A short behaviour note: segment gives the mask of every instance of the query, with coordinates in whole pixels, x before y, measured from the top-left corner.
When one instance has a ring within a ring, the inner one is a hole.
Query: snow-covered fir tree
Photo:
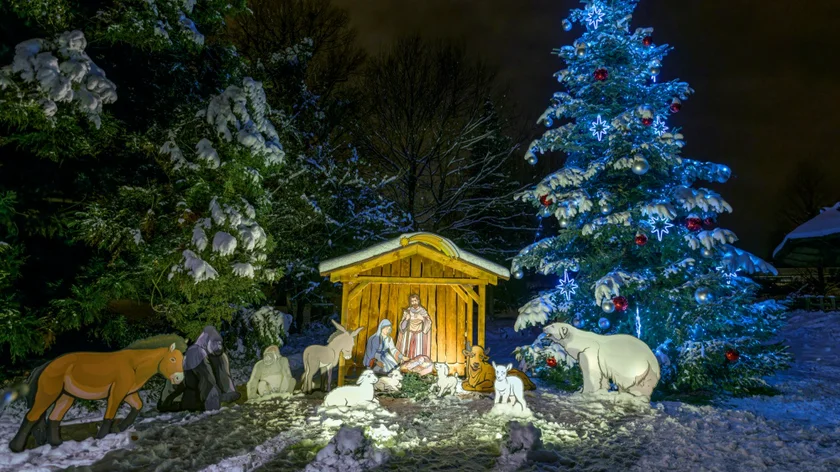
[[[785,366],[789,357],[783,346],[769,342],[783,321],[784,307],[773,301],[756,302],[757,285],[746,276],[759,272],[777,272],[768,263],[734,246],[735,233],[717,225],[718,216],[733,209],[718,193],[702,186],[701,181],[725,183],[732,173],[727,166],[680,156],[685,142],[679,129],[670,129],[669,117],[679,112],[692,90],[686,82],[658,80],[663,59],[672,48],[654,43],[652,27],[631,30],[630,23],[638,0],[588,0],[561,23],[567,32],[577,23],[586,31],[572,44],[554,51],[567,65],[555,75],[563,90],[553,94],[550,105],[538,121],[549,129],[531,145],[525,157],[533,165],[541,154],[556,151],[566,154],[565,165],[517,197],[536,208],[542,217],[555,217],[560,231],[523,249],[513,261],[512,272],[520,278],[525,270],[556,277],[556,285],[521,308],[516,328],[562,321],[601,334],[627,333],[641,338],[656,352],[664,375],[660,387],[666,391],[704,390],[742,393],[765,385],[761,377]],[[519,350],[518,355],[538,369],[544,369],[553,349],[540,340],[532,347]]]
[[[132,326],[155,330],[172,326],[193,338],[207,323],[220,326],[234,314],[257,308],[267,300],[268,286],[282,280],[301,301],[320,300],[334,288],[316,273],[318,260],[363,247],[405,229],[405,220],[379,192],[387,177],[361,178],[364,164],[352,149],[340,152],[328,142],[313,143],[311,131],[323,117],[317,98],[303,85],[285,87],[301,91],[293,105],[270,102],[262,83],[276,89],[281,82],[302,80],[298,69],[306,67],[313,41],[305,39],[291,49],[272,54],[272,68],[239,56],[225,38],[223,17],[242,11],[243,2],[159,0],[150,2],[105,4],[93,13],[86,4],[66,3],[60,23],[40,25],[46,29],[84,24],[87,31],[74,30],[20,43],[2,75],[4,97],[14,98],[15,113],[3,114],[12,132],[5,144],[35,143],[28,148],[58,164],[47,173],[25,172],[21,167],[38,161],[20,158],[7,162],[35,182],[4,181],[2,187],[23,192],[16,208],[37,205],[49,191],[58,228],[52,241],[58,251],[81,255],[66,264],[73,270],[70,277],[49,273],[44,283],[56,289],[42,297],[40,311],[16,315],[20,327],[35,328],[33,339],[82,328],[122,345],[133,336],[122,314],[136,318]],[[71,169],[61,159],[76,158]],[[98,45],[86,50],[88,37]],[[274,94],[275,101],[290,94]]]

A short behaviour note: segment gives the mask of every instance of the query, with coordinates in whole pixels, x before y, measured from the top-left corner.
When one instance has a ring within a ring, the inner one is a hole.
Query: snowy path
[[[581,471],[626,470],[643,472],[673,470],[736,471],[840,471],[840,357],[836,340],[840,338],[840,314],[795,313],[784,333],[797,357],[795,367],[770,379],[783,395],[730,400],[715,406],[696,406],[673,402],[656,403],[651,407],[614,394],[594,399],[542,390],[526,394],[546,448],[559,453],[560,463],[534,465],[530,470],[566,470]],[[41,471],[66,469],[78,471],[288,471],[303,470],[340,427],[340,422],[316,412],[320,399],[297,396],[290,399],[240,405],[213,414],[152,416],[132,430],[102,440],[68,441],[55,450],[46,445],[25,455],[12,455],[4,448],[14,428],[0,428],[0,470]],[[362,426],[375,445],[390,458],[380,470],[441,470],[480,471],[493,469],[501,452],[506,420],[485,415],[493,405],[489,395],[461,399],[448,397],[416,403],[403,399],[380,399],[388,414],[361,413],[342,419],[346,424]],[[528,338],[502,329],[488,329],[488,340],[500,360],[513,347]]]

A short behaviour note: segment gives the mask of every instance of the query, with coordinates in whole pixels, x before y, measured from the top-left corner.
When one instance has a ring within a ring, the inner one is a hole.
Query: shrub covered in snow
[[[315,460],[306,467],[305,472],[362,472],[373,469],[383,464],[388,458],[386,451],[376,449],[364,435],[362,428],[356,427],[342,427],[324,448],[318,452]]]

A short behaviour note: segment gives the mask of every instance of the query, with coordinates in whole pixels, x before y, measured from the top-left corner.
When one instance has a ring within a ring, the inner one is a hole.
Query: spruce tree
[[[652,28],[629,28],[637,0],[588,0],[561,23],[567,32],[577,23],[586,30],[574,43],[554,51],[567,65],[554,75],[565,90],[554,93],[550,105],[538,121],[549,129],[531,144],[525,158],[534,165],[540,155],[551,151],[565,154],[565,164],[518,198],[538,208],[540,217],[556,218],[558,232],[523,249],[513,261],[512,273],[521,278],[525,269],[557,278],[556,285],[521,308],[516,328],[562,321],[599,334],[627,333],[639,337],[653,349],[659,359],[663,375],[659,388],[664,391],[698,390],[742,393],[766,386],[761,377],[785,366],[789,357],[782,345],[769,342],[783,321],[783,307],[773,301],[756,302],[757,285],[746,276],[758,272],[776,272],[772,265],[734,246],[736,235],[718,224],[718,216],[733,209],[718,193],[702,186],[701,182],[724,183],[732,173],[727,166],[680,156],[685,142],[679,129],[669,129],[669,121],[693,92],[686,82],[658,80],[663,60],[672,48],[654,43]],[[542,338],[532,346],[519,349],[518,356],[547,376],[555,349]]]

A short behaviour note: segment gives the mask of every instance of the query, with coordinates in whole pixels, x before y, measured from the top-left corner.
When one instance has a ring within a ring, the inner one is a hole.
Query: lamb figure
[[[403,376],[399,369],[395,369],[386,376],[380,377],[374,387],[375,391],[386,393],[395,393],[401,391]]]
[[[495,391],[495,404],[505,404],[510,403],[519,405],[522,411],[527,410],[527,405],[524,396],[524,385],[520,378],[512,376],[508,376],[508,372],[512,369],[512,364],[503,365],[497,365],[494,361],[492,364],[495,371],[495,381],[494,385]]]
[[[325,398],[323,404],[324,407],[335,406],[339,407],[354,406],[365,406],[378,405],[378,401],[374,396],[374,386],[379,380],[372,370],[368,369],[363,372],[357,381],[355,386],[345,386],[339,387],[330,392]]]
[[[437,373],[438,379],[436,384],[433,384],[430,388],[430,392],[436,388],[438,389],[438,397],[442,397],[448,390],[450,394],[454,394],[458,392],[459,387],[462,381],[456,376],[449,376],[449,366],[445,363],[435,363],[434,366]]]

